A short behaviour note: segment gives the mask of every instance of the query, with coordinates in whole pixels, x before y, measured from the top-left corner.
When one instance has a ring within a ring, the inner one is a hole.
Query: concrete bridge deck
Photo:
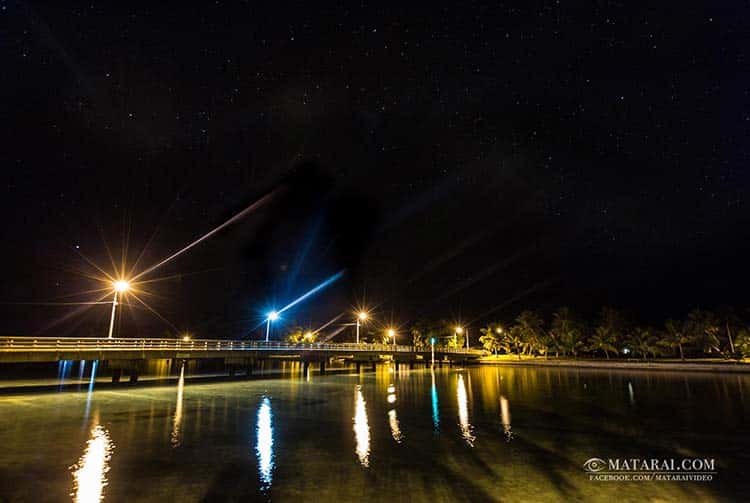
[[[110,339],[104,338],[0,337],[0,363],[51,362],[66,360],[102,360],[107,361],[165,359],[256,359],[287,358],[308,361],[320,361],[332,358],[343,358],[355,361],[371,361],[386,355],[399,361],[431,360],[431,347],[383,344],[353,343],[319,343],[299,344],[280,342],[202,339],[191,340],[144,338],[124,338]],[[435,347],[435,360],[463,361],[476,360],[483,355],[482,351],[474,349]]]

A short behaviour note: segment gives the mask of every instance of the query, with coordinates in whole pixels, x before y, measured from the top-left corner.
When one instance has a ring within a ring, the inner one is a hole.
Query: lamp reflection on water
[[[257,415],[257,421],[256,432],[257,436],[256,451],[258,462],[259,476],[263,490],[271,487],[274,464],[274,457],[273,446],[274,442],[273,435],[272,412],[270,399],[267,397],[263,397]]]
[[[87,442],[85,452],[76,465],[71,466],[74,482],[74,491],[71,495],[76,503],[97,503],[103,499],[103,491],[107,483],[106,475],[109,470],[109,462],[114,446],[107,431],[100,424],[95,424],[91,431],[90,438]]]
[[[435,374],[434,370],[431,371],[432,377],[431,392],[432,414],[433,425],[433,429],[435,433],[439,433],[440,426],[438,394],[435,379]]]
[[[398,443],[402,442],[403,437],[398,419],[397,414],[395,409],[391,409],[388,413],[389,423],[390,428],[393,439]],[[392,404],[396,402],[396,389],[394,384],[390,384],[387,389],[388,393],[387,398],[388,403]]]
[[[403,435],[400,429],[400,423],[399,423],[395,409],[393,409],[388,412],[389,422],[390,427],[392,436],[397,443],[402,443]]]
[[[504,434],[509,442],[513,437],[511,429],[511,417],[509,407],[509,401],[502,395],[500,399],[501,425],[502,423]]]
[[[355,414],[353,420],[353,428],[355,435],[355,453],[357,454],[360,464],[365,467],[369,467],[370,441],[370,431],[367,417],[366,404],[362,394],[361,387],[357,385],[356,391]]]
[[[463,376],[459,374],[458,376],[457,389],[458,413],[459,417],[459,424],[463,438],[470,447],[473,447],[475,438],[473,434],[473,429],[469,421],[468,403],[466,387],[464,381]]]
[[[173,448],[179,447],[181,443],[181,426],[183,411],[184,372],[185,366],[184,362],[181,367],[178,383],[177,395],[175,412],[173,420],[173,425],[171,433],[170,442]]]

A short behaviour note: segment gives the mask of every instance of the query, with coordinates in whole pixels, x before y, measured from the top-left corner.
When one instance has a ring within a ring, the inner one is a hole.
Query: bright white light
[[[367,320],[368,316],[368,315],[366,312],[362,311],[358,313],[358,316],[359,320],[363,321]]]
[[[391,338],[393,338],[394,337],[396,333],[394,329],[389,329],[387,332],[388,336]]]
[[[459,419],[459,425],[464,439],[470,447],[473,447],[475,438],[472,431],[473,429],[469,421],[467,392],[465,386],[463,376],[459,374],[458,376],[457,391],[457,395]]]
[[[257,439],[256,450],[259,466],[259,473],[261,482],[266,488],[270,487],[272,480],[272,472],[274,467],[273,436],[272,413],[270,400],[268,397],[264,397],[259,408],[257,416]]]
[[[173,421],[173,425],[170,437],[170,442],[173,448],[179,447],[181,444],[181,424],[183,412],[184,373],[185,365],[184,362],[181,367],[177,391],[176,406]]]
[[[357,386],[356,394],[355,415],[353,419],[354,424],[353,428],[355,435],[355,440],[356,444],[355,451],[362,466],[369,467],[370,441],[370,431],[367,417],[366,404],[359,386]]]
[[[275,311],[272,311],[268,313],[268,320],[272,321],[276,321],[279,317],[279,313]]]
[[[500,399],[501,424],[502,424],[506,437],[510,440],[512,436],[511,429],[511,417],[509,407],[509,401],[503,395]]]
[[[103,498],[103,490],[107,483],[106,474],[109,470],[109,462],[114,446],[110,439],[107,431],[101,425],[96,425],[91,431],[91,437],[87,442],[86,450],[77,464],[73,466],[74,487],[75,491],[73,494],[75,503],[99,503]]]
[[[128,281],[124,280],[118,280],[113,283],[113,288],[114,286],[115,291],[122,293],[122,292],[126,292],[130,287],[130,285]]]
[[[397,443],[401,443],[403,437],[402,433],[400,429],[400,425],[398,420],[396,411],[393,409],[388,412],[389,421],[389,425],[391,430],[392,437]]]
[[[455,332],[458,334],[462,334],[464,330],[463,327],[459,326],[458,325],[455,329]]]

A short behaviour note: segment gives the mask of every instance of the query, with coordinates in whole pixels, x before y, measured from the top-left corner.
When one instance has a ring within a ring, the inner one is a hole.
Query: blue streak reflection
[[[438,394],[435,378],[435,374],[433,369],[432,374],[431,399],[432,407],[432,412],[433,428],[435,433],[439,433],[440,427],[439,409]]]
[[[256,453],[259,465],[259,472],[261,484],[263,490],[270,488],[272,481],[272,474],[274,465],[272,411],[269,397],[263,397],[257,415],[257,424],[256,428],[257,436]]]

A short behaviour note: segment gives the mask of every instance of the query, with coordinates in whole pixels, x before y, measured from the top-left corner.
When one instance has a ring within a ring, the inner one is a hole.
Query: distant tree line
[[[716,310],[693,309],[683,320],[668,319],[659,327],[638,324],[631,321],[620,310],[609,307],[602,308],[596,319],[588,323],[577,316],[567,307],[560,307],[546,320],[533,310],[522,311],[509,326],[498,322],[489,324],[479,330],[481,336],[469,339],[472,346],[479,345],[493,354],[512,354],[517,356],[558,357],[602,357],[608,359],[613,357],[646,359],[653,358],[677,358],[681,359],[709,357],[731,359],[750,357],[750,323],[731,308]],[[436,345],[460,347],[465,344],[464,333],[458,333],[455,326],[445,322],[422,322],[414,325],[410,330],[413,345],[420,346],[429,345],[432,339]]]

